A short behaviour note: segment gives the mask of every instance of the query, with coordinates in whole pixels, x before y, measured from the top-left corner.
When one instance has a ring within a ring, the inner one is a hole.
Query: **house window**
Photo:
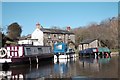
[[[61,36],[59,34],[58,39],[61,39]]]
[[[56,38],[56,34],[54,34],[55,39]]]
[[[68,39],[70,39],[70,35],[68,35]]]
[[[49,33],[48,35],[48,39],[51,39],[51,37]]]

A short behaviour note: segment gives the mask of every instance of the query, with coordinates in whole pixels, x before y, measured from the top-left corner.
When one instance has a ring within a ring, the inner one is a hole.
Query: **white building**
[[[19,39],[18,44],[30,44],[38,46],[43,46],[43,33],[40,29],[41,27],[39,23],[37,25],[36,23],[36,28],[32,34],[31,33],[31,38],[29,39],[24,40],[20,40]]]
[[[31,39],[37,39],[37,41],[35,41],[34,40],[33,45],[43,45],[43,33],[40,29],[41,27],[39,23],[37,24],[36,25],[36,29],[35,30],[31,35]]]

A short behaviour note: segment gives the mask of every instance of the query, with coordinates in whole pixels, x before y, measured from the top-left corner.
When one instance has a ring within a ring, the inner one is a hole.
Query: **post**
[[[91,52],[90,54],[90,59],[91,57]]]
[[[30,66],[31,64],[31,58],[29,56]]]
[[[38,64],[38,57],[36,55],[36,61]]]
[[[97,57],[97,53],[95,53],[95,60]]]
[[[57,62],[59,62],[59,54],[55,55],[57,56]]]
[[[102,58],[104,58],[104,52],[102,52]]]

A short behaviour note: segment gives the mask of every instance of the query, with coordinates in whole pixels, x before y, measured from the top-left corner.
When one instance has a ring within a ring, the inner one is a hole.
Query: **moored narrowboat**
[[[21,45],[17,46],[8,46],[4,48],[1,48],[0,51],[0,63],[2,64],[7,63],[11,65],[14,64],[24,63],[28,63],[32,64],[33,63],[37,63],[41,60],[43,60],[52,59],[53,57],[52,50],[51,52],[51,47],[49,46],[40,46],[26,45],[22,46]]]
[[[107,47],[100,47],[98,48],[89,48],[79,51],[79,54],[82,58],[83,56],[88,57],[111,57],[110,53],[111,54],[110,48],[109,50]]]

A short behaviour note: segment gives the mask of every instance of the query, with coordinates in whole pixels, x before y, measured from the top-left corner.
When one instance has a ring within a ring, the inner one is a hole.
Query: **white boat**
[[[75,52],[72,48],[68,48],[67,44],[65,43],[58,43],[54,45],[54,51],[53,49],[54,55],[54,59],[58,58],[63,59],[73,58],[77,56],[75,53]]]

